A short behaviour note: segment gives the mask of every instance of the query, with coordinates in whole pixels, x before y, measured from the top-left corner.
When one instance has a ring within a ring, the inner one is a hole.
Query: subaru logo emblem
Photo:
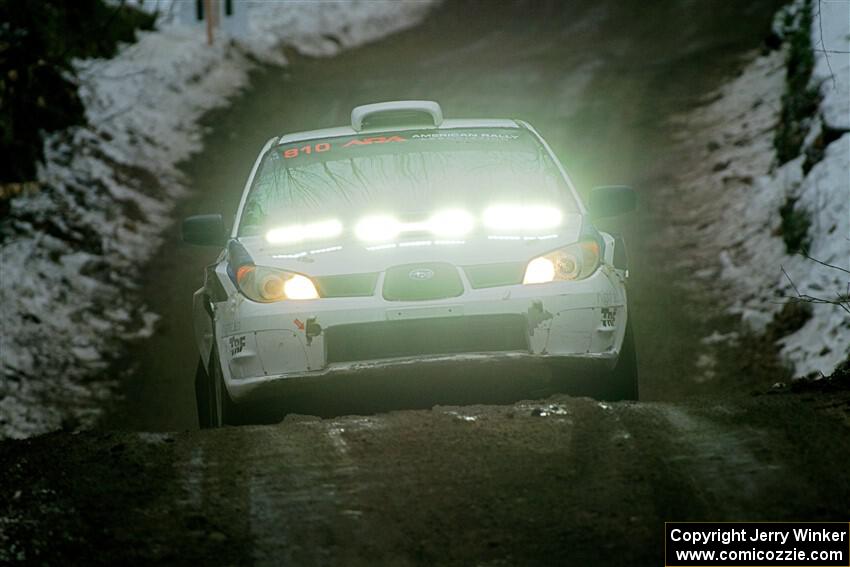
[[[430,269],[424,268],[419,268],[413,270],[409,272],[409,279],[414,280],[422,281],[431,279],[434,275],[434,271]]]

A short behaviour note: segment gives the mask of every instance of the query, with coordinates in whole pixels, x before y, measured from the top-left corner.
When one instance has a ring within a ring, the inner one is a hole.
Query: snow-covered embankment
[[[160,234],[173,221],[171,214],[175,204],[188,193],[177,164],[202,148],[198,122],[205,112],[220,106],[246,85],[255,61],[285,65],[284,43],[312,56],[326,56],[412,26],[425,16],[434,0],[400,2],[353,0],[346,2],[251,2],[248,6],[249,39],[233,42],[222,37],[212,46],[207,46],[203,29],[164,22],[156,32],[139,32],[139,42],[124,47],[114,59],[75,61],[80,93],[89,125],[50,135],[45,141],[45,163],[39,167],[39,191],[14,198],[9,216],[0,228],[0,319],[0,437],[25,437],[63,427],[87,426],[94,422],[117,385],[102,373],[122,352],[127,341],[153,333],[155,318],[134,300],[140,269],[160,244]],[[167,10],[169,1],[157,3]]]
[[[743,73],[708,98],[715,101],[680,119],[682,144],[687,144],[692,131],[708,132],[708,145],[702,135],[699,144],[690,143],[700,163],[680,180],[689,200],[696,204],[692,216],[695,248],[706,254],[708,263],[720,266],[695,271],[724,297],[729,298],[728,311],[740,315],[745,325],[757,333],[779,326],[778,318],[797,319],[797,324],[779,340],[780,356],[792,366],[796,376],[828,374],[850,355],[850,314],[839,303],[850,308],[850,213],[850,2],[797,1],[777,15],[777,33],[786,38],[784,48],[756,58]],[[796,121],[803,142],[783,161],[779,154],[777,132],[788,115],[790,73],[802,66],[794,58],[806,57],[806,53],[789,55],[790,34],[796,25],[810,34],[809,55],[815,55],[807,88],[811,89],[814,111]],[[797,304],[801,313],[791,314],[786,304],[802,295],[810,298]],[[812,21],[804,23],[799,16],[808,4]]]

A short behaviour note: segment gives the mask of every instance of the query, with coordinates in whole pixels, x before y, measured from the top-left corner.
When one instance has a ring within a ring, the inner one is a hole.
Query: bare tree
[[[783,266],[781,266],[782,272],[797,295],[790,299],[816,304],[827,304],[837,306],[850,314],[850,279],[848,279],[846,291],[842,294],[841,292],[835,292],[835,298],[819,297],[801,293]],[[806,249],[799,253],[806,258],[823,266],[843,272],[850,276],[850,270],[845,269],[814,258],[807,253]]]

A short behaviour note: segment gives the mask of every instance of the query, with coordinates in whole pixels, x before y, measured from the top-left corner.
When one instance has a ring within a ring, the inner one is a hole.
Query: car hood
[[[581,232],[582,218],[577,214],[565,225],[553,231],[531,236],[503,235],[478,235],[463,239],[443,240],[427,238],[405,238],[389,243],[369,246],[353,240],[324,241],[290,246],[269,245],[263,237],[245,237],[238,239],[256,264],[287,270],[311,276],[324,276],[363,273],[381,272],[393,266],[420,263],[444,262],[459,266],[468,266],[495,263],[526,262],[536,257],[577,241]]]

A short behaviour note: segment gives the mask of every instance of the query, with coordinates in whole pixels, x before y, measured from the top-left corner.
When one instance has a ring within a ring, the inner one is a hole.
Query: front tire
[[[209,376],[201,358],[199,358],[197,366],[195,381],[196,406],[199,428],[204,429],[212,427],[212,423],[211,414],[212,410],[210,402]]]
[[[609,401],[638,400],[638,378],[636,352],[633,333],[630,320],[626,325],[625,334],[616,366],[611,371],[590,371],[583,373],[561,366],[556,366],[551,369],[553,385],[557,391],[562,392],[575,396],[588,396],[600,400]]]
[[[218,356],[217,349],[213,348],[210,357],[209,369],[205,369],[201,360],[199,360],[195,385],[197,410],[200,429],[212,428],[217,428],[232,423],[235,412],[224,383]]]
[[[614,369],[600,379],[599,399],[611,401],[619,401],[623,400],[638,401],[639,395],[637,361],[634,334],[632,330],[631,320],[627,320],[625,334],[617,364]]]

